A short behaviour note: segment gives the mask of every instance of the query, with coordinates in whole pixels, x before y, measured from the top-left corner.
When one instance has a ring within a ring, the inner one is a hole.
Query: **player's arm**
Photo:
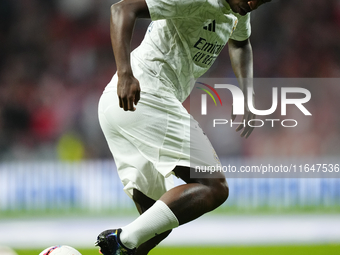
[[[228,44],[230,57],[233,70],[238,80],[241,89],[242,89],[245,99],[245,113],[243,117],[243,122],[244,120],[246,124],[245,128],[243,124],[239,125],[236,131],[239,131],[243,129],[241,136],[247,138],[252,132],[254,128],[247,125],[248,121],[255,118],[254,114],[249,111],[247,100],[248,102],[248,97],[247,88],[251,87],[253,96],[254,97],[253,87],[252,79],[253,77],[253,57],[252,48],[249,39],[242,41],[237,41],[229,38]],[[232,117],[234,121],[237,116],[234,115]],[[253,103],[254,99],[253,97]]]
[[[133,104],[137,104],[140,98],[140,88],[138,80],[133,75],[131,67],[130,56],[131,51],[130,44],[135,23],[137,18],[149,18],[150,16],[148,8],[145,0],[123,0],[111,6],[110,33],[112,46],[116,62],[118,79],[117,92],[119,99],[119,104],[126,112],[127,110],[134,111],[135,109]]]

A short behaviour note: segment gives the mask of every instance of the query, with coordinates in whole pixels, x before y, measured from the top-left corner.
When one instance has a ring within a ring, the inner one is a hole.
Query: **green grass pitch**
[[[153,255],[195,255],[261,255],[340,255],[340,244],[330,244],[328,245],[317,245],[309,246],[305,245],[279,246],[262,246],[226,247],[158,247],[148,254]],[[42,250],[15,250],[20,255],[38,255]],[[99,255],[98,249],[78,249],[82,255]]]

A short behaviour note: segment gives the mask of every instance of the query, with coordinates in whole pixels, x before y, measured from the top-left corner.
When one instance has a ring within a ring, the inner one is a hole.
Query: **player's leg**
[[[134,202],[139,213],[141,214],[143,213],[153,205],[153,204],[157,201],[147,196],[143,193],[137,189],[135,189],[137,188],[133,189],[133,193],[132,198]]]
[[[189,168],[179,166],[174,169],[175,174],[187,183],[186,185],[182,185],[169,191],[162,196],[161,200],[166,203],[178,219],[180,225],[192,220],[200,216],[205,213],[214,209],[224,202],[228,195],[228,187],[226,182],[224,176],[214,176],[217,178],[190,178],[190,173]],[[139,246],[136,252],[137,255],[146,255],[172,232],[170,230],[152,238]],[[142,214],[157,201],[149,198],[139,191],[135,189],[133,193],[133,198],[136,204],[137,208],[140,208]]]
[[[116,245],[123,247],[124,254],[135,254],[137,247],[158,235],[170,230],[175,227],[193,220],[207,212],[213,210],[223,203],[227,198],[229,193],[227,183],[223,174],[219,173],[212,174],[212,178],[190,178],[190,168],[177,166],[174,170],[177,176],[183,179],[187,184],[178,186],[168,191],[146,211],[134,221],[114,233],[110,230],[102,232],[98,238],[99,246],[106,248],[107,252],[103,255],[111,255],[110,250],[113,250]],[[112,242],[111,236],[115,236],[116,244]]]
[[[223,203],[228,198],[228,187],[223,174],[219,173],[212,174],[210,178],[190,178],[190,168],[177,166],[174,170],[175,174],[184,180],[187,184],[178,186],[168,191],[152,206],[144,213],[131,223],[121,228],[121,233],[119,233],[120,240],[123,245],[129,249],[133,249],[140,246],[143,243],[158,235],[182,224],[192,221],[205,213],[213,210]]]
[[[136,255],[146,255],[171,233],[171,230],[169,230],[152,238],[139,246],[136,251]],[[143,193],[136,189],[134,189],[133,192],[133,197],[132,195],[133,200],[136,205],[137,209],[141,215],[143,213],[153,205],[156,201],[143,194]]]
[[[170,190],[159,199],[164,202],[176,216],[180,225],[184,224],[197,218],[206,213],[215,209],[228,199],[229,190],[224,174],[215,172],[215,173],[211,175],[209,173],[209,178],[190,178],[190,168],[186,167],[178,166],[174,170],[175,174],[187,183],[176,187]]]
[[[187,167],[177,166],[174,170],[175,174],[188,184],[179,186],[165,193],[160,199],[160,200],[164,202],[176,216],[180,225],[188,222],[216,208],[226,200],[228,196],[228,187],[223,174],[217,173],[213,177],[215,178],[190,178],[190,169]],[[146,254],[163,240],[170,234],[171,230],[163,233],[152,238],[139,246],[136,253],[142,255]],[[133,193],[133,199],[142,214],[144,212],[156,202],[154,200],[149,198],[139,191],[135,189]]]

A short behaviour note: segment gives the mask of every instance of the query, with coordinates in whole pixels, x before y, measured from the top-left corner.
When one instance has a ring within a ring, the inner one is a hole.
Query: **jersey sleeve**
[[[193,16],[198,13],[198,12],[208,0],[145,0],[149,10],[152,21],[164,19],[179,18],[189,17]]]
[[[243,41],[249,38],[251,34],[250,14],[250,13],[249,12],[246,16],[236,15],[238,19],[238,21],[237,25],[230,38],[237,41]]]

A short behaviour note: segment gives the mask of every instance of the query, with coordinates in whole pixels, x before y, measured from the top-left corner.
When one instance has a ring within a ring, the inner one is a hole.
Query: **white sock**
[[[128,225],[121,228],[120,239],[123,245],[130,249],[136,248],[137,247],[146,241],[157,235],[174,228],[179,226],[179,223],[175,215],[165,203],[159,200],[155,202],[156,203],[141,215],[134,221]]]

